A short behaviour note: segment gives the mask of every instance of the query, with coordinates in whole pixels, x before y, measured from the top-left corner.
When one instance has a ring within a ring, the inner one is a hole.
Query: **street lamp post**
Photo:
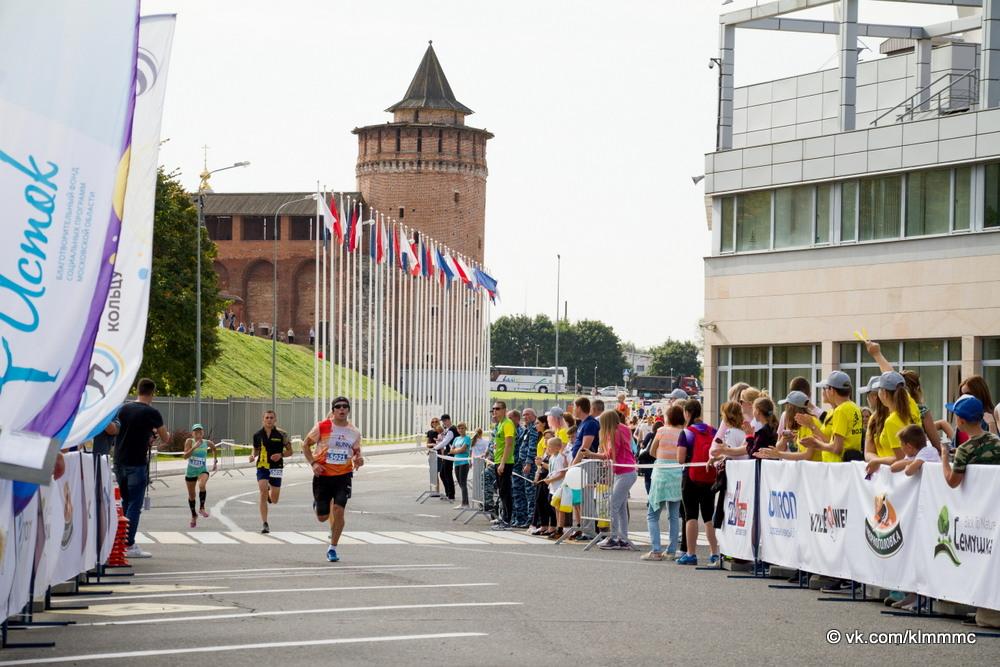
[[[557,253],[557,281],[555,333],[555,358],[554,362],[556,381],[556,403],[559,403],[560,385],[559,358],[559,329],[560,319],[559,314],[560,292],[561,260],[561,255]]]
[[[200,182],[198,192],[198,220],[196,258],[196,378],[196,414],[197,422],[202,423],[201,396],[202,366],[201,352],[202,348],[202,240],[202,228],[204,224],[204,193],[210,190],[208,182],[212,174],[233,168],[249,166],[250,161],[241,161],[229,166],[209,171],[206,164],[200,176]]]
[[[597,389],[597,375],[598,367],[595,363],[594,372],[594,382],[593,386],[596,391]]]
[[[278,258],[278,240],[280,225],[280,215],[283,208],[291,204],[315,199],[315,195],[294,199],[283,203],[277,208],[274,218],[274,228],[272,233],[273,257],[273,284],[272,288],[273,300],[271,335],[272,339],[271,402],[271,409],[276,412],[276,347],[278,328],[277,324],[278,316],[277,312],[278,292],[277,266]]]

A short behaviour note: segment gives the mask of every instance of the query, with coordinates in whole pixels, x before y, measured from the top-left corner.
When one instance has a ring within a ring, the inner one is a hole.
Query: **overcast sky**
[[[402,98],[430,38],[457,98],[476,112],[467,122],[495,133],[488,150],[486,261],[500,284],[498,314],[556,312],[556,253],[562,254],[562,299],[568,301],[570,319],[594,318],[610,323],[623,339],[645,346],[673,338],[694,338],[703,309],[703,257],[710,251],[703,188],[690,180],[703,172],[703,154],[714,147],[717,79],[707,60],[717,54],[719,0],[624,0],[614,3],[589,0],[335,0],[143,0],[143,14],[178,13],[164,118],[161,163],[193,191],[202,162],[202,145],[208,144],[210,169],[248,159],[252,166],[220,173],[212,179],[216,192],[310,191],[319,183],[334,191],[356,190],[357,141],[352,128],[391,120],[382,110]],[[737,33],[737,86],[836,66],[836,38],[741,30]],[[955,18],[955,9],[862,0],[861,21],[924,24]],[[832,7],[822,7],[803,15],[832,18]],[[877,56],[879,40],[865,39],[870,48],[861,59]],[[751,0],[735,0],[725,11],[756,4]]]

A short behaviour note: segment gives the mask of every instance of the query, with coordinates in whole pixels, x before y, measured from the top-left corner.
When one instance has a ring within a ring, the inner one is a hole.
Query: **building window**
[[[814,388],[814,402],[819,397],[815,385],[820,380],[821,368],[820,348],[818,344],[805,344],[801,345],[738,347],[718,347],[716,408],[727,400],[728,388],[739,382],[746,382],[755,387],[767,390],[778,401],[787,394],[788,385],[792,378],[799,376],[805,377]]]
[[[405,212],[405,208],[403,207],[399,207],[398,212],[398,219],[402,220],[404,217]]]
[[[443,130],[439,130],[438,132],[437,149],[437,153],[441,153],[443,149]]]
[[[880,341],[882,352],[896,369],[910,369],[919,373],[924,405],[928,406],[933,416],[938,419],[945,415],[944,403],[956,396],[961,380],[961,339],[944,339],[893,341]],[[855,342],[840,343],[840,369],[851,375],[855,391],[855,400],[860,402],[862,398],[858,390],[866,385],[870,378],[881,373],[879,368],[867,353],[863,344]]]
[[[276,229],[274,217],[270,216],[266,217],[262,216],[242,216],[243,241],[270,241],[275,240],[275,233]],[[277,228],[277,237],[280,241],[280,228]]]
[[[985,204],[984,227],[989,228],[993,228],[1000,227],[1000,163],[986,164],[985,171]]]
[[[855,241],[857,237],[856,233],[857,225],[857,208],[858,186],[857,181],[848,181],[841,184],[841,241]]]
[[[816,217],[814,243],[819,244],[826,244],[830,242],[830,221],[832,213],[833,203],[833,193],[834,189],[832,184],[819,185],[816,190]]]
[[[231,216],[205,216],[204,220],[208,238],[214,241],[228,241],[232,240],[232,220]]]
[[[813,222],[813,207],[814,187],[800,187],[782,188],[775,191],[774,216],[774,248],[809,246],[814,237]]]
[[[898,175],[886,176],[859,180],[859,239],[863,241],[898,238],[900,234],[900,218],[902,207],[902,178]]]
[[[771,215],[771,191],[761,191],[744,194],[738,198],[736,210],[736,250],[740,252],[769,249],[770,245]]]
[[[971,226],[972,194],[972,166],[954,168],[953,175],[953,230],[958,231],[969,230]]]
[[[734,251],[734,232],[735,234],[734,221],[735,197],[726,197],[722,199],[721,210],[721,245],[720,250],[724,253]]]
[[[454,191],[453,194],[453,199],[455,204],[459,204],[460,194],[458,191]]]
[[[422,130],[418,129],[417,134],[417,145],[416,149],[418,153],[422,152]]]
[[[906,215],[905,236],[917,236],[948,233],[950,225],[950,205],[953,199],[950,195],[951,181],[951,170],[934,170],[907,174]]]
[[[400,152],[401,148],[401,129],[396,127],[395,134],[395,152]]]
[[[992,397],[996,402],[998,397],[997,394],[1000,390],[1000,338],[987,338],[982,341],[982,358],[983,374],[984,378],[991,389]]]
[[[290,240],[314,240],[314,218],[309,216],[290,216]]]

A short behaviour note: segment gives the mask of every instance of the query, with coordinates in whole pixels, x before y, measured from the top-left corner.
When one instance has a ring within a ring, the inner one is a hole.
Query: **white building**
[[[853,334],[862,328],[882,343],[889,360],[920,371],[928,405],[940,417],[963,377],[982,373],[995,391],[1000,391],[1000,0],[913,0],[960,7],[956,20],[929,26],[907,26],[907,1],[899,0],[899,25],[858,24],[858,0],[782,0],[720,16],[720,82],[717,150],[706,155],[705,190],[711,204],[712,251],[705,261],[705,385],[707,409],[712,420],[729,384],[741,379],[783,396],[790,378],[801,374],[814,382],[838,367],[853,375],[856,388],[878,371]],[[839,64],[836,68],[734,89],[733,73],[739,62],[734,36],[737,29],[780,30],[839,35]],[[840,21],[822,21],[783,17],[791,11],[837,3]],[[857,37],[882,38],[885,58],[858,63]]]

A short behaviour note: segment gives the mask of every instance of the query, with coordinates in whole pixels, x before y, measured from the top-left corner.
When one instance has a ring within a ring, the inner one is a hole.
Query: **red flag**
[[[359,211],[360,203],[353,208],[351,216],[351,222],[349,228],[348,249],[349,253],[357,250],[358,244]]]
[[[343,238],[344,232],[340,217],[340,213],[336,204],[335,199],[331,194],[329,209],[331,213],[333,232],[336,238],[338,244],[343,243]]]
[[[384,239],[385,232],[382,221],[381,215],[377,221],[376,227],[377,231],[376,236],[376,262],[380,264],[384,261],[385,257],[385,237]]]

